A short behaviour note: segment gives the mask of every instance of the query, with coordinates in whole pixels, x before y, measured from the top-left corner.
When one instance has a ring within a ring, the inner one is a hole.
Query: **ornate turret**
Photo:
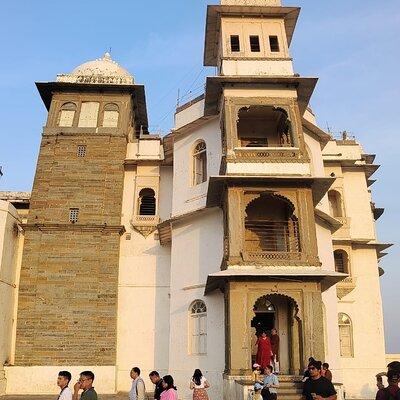
[[[289,52],[289,48],[300,10],[298,7],[282,7],[280,0],[221,0],[221,5],[209,6],[207,16],[205,53],[203,62],[207,66],[217,66],[220,75],[259,76],[294,76],[292,61]]]

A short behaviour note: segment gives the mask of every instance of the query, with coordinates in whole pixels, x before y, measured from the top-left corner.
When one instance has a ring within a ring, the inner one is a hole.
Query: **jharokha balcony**
[[[299,219],[295,213],[295,207],[288,198],[272,193],[262,193],[260,196],[255,198],[248,203],[245,209],[245,215],[242,258],[244,262],[253,264],[286,265],[298,265],[303,264],[307,261],[307,257],[301,244],[301,239]]]
[[[245,254],[248,261],[261,260],[301,260],[301,250],[298,220],[278,221],[252,220],[245,223]]]

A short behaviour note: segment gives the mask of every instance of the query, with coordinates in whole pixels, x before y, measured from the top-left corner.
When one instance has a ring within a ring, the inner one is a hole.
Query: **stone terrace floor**
[[[0,396],[0,400],[53,400],[57,399],[57,395],[20,395],[16,396],[12,395],[7,395],[5,396]],[[127,393],[118,393],[120,394],[110,395],[104,395],[100,394],[98,395],[99,399],[100,400],[125,400],[129,397]]]

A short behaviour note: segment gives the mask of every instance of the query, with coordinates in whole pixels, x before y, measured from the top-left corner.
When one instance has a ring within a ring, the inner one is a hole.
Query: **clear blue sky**
[[[66,6],[63,2],[48,0],[10,0],[2,3],[0,18],[0,118],[1,122],[0,161],[5,175],[0,181],[0,190],[31,190],[42,127],[45,122],[46,112],[34,85],[34,81],[52,81],[58,73],[66,73],[82,62],[99,57],[111,46],[113,58],[134,74],[137,83],[145,83],[151,128],[167,132],[172,125],[172,117],[179,87],[181,95],[191,90],[197,93],[207,74],[213,74],[213,70],[202,68],[205,11],[207,2],[216,4],[217,0],[154,0],[150,2],[131,0],[117,0],[110,2],[90,0],[70,0]],[[383,165],[375,177],[379,180],[372,187],[374,198],[378,206],[387,208],[378,225],[380,240],[384,242],[398,242],[400,221],[398,207],[400,193],[398,165],[399,151],[399,71],[400,17],[398,0],[373,1],[369,0],[287,0],[284,4],[302,6],[302,11],[291,49],[296,71],[305,76],[318,76],[320,80],[311,104],[323,128],[328,123],[335,133],[346,129],[363,143],[366,152],[377,153],[377,162]],[[397,245],[380,264],[387,272],[382,279],[387,345],[387,352],[400,352],[400,315],[398,308],[400,301],[400,253]]]

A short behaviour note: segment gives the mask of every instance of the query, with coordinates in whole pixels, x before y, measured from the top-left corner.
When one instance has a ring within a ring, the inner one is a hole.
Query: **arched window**
[[[189,312],[189,354],[207,354],[207,309],[204,301],[200,300],[196,300],[190,305]]]
[[[353,345],[353,341],[352,322],[350,318],[347,314],[343,313],[339,313],[338,318],[339,331],[340,347],[340,353],[341,357],[354,357]]]
[[[154,189],[146,188],[140,191],[139,196],[139,215],[156,215],[156,202]]]
[[[335,250],[334,253],[334,258],[335,268],[336,272],[349,274],[348,256],[346,252],[342,250]]]
[[[62,105],[60,111],[59,117],[59,121],[58,125],[61,127],[72,127],[73,125],[75,114],[77,109],[76,104],[75,104],[71,102],[67,102]]]
[[[337,218],[343,217],[343,213],[341,195],[338,191],[334,190],[332,190],[328,192],[328,197],[330,209],[330,212],[333,217],[339,217]]]
[[[301,251],[299,225],[296,215],[294,215],[294,205],[287,199],[281,196],[268,193],[262,193],[259,197],[250,202],[245,209],[246,214],[245,221],[245,247],[247,251],[252,252],[297,253]]]
[[[119,112],[119,108],[117,104],[111,103],[109,103],[105,105],[104,110],[103,123],[103,127],[118,127]]]
[[[195,147],[193,153],[193,185],[197,185],[202,183],[207,180],[207,161],[206,144],[204,141],[200,141]]]

